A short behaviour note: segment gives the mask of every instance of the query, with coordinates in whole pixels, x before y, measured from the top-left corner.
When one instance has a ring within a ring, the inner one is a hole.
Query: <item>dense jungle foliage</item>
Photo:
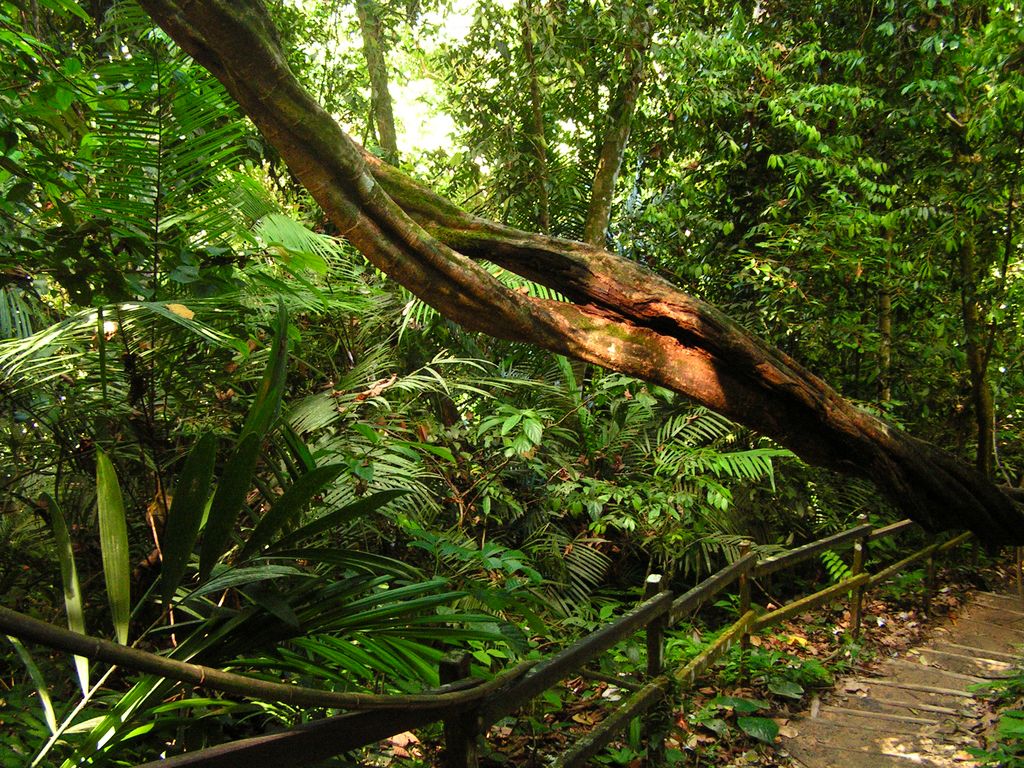
[[[0,3],[0,584],[4,605],[70,628],[189,660],[339,691],[413,692],[437,684],[437,661],[452,647],[471,649],[481,675],[581,632],[633,600],[651,571],[685,587],[734,558],[742,540],[769,551],[846,527],[861,513],[884,520],[891,512],[869,485],[806,466],[773,443],[664,389],[528,347],[467,333],[385,278],[344,240],[216,80],[187,57],[131,0],[5,0]],[[607,245],[718,305],[868,408],[953,451],[1002,484],[1024,481],[1021,207],[1024,124],[1024,10],[1019,3],[918,0],[722,3],[545,0],[277,0],[269,3],[302,82],[363,144],[469,210],[525,229]],[[0,651],[0,765],[112,764],[146,759],[314,718],[323,712],[185,691],[177,684],[9,643]],[[495,276],[525,293],[548,290],[494,267]]]

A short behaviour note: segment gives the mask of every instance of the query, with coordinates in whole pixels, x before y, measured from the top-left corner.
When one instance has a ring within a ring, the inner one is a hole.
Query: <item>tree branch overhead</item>
[[[762,342],[715,308],[687,294],[637,264],[595,247],[516,230],[466,213],[361,149],[302,88],[289,70],[272,19],[258,0],[140,0],[142,6],[183,48],[218,77],[350,242],[378,267],[448,317],[470,329],[538,346],[657,383],[687,396],[778,441],[809,462],[872,480],[909,516],[931,530],[969,528],[989,545],[1024,544],[1024,514],[1019,506],[981,474],[935,446],[912,437],[854,405],[790,357]],[[564,294],[569,303],[536,299],[508,290],[474,261],[485,259]]]

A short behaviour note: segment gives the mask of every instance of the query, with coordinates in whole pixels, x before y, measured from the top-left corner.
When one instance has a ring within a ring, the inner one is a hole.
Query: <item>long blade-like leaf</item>
[[[279,303],[276,328],[269,361],[254,402],[247,416],[241,435],[242,440],[251,433],[263,436],[273,423],[279,411],[284,388],[287,363],[287,340],[288,318],[283,303]]]
[[[114,467],[108,456],[101,450],[97,448],[97,499],[100,539],[103,567],[109,603],[116,636],[120,644],[127,644],[130,613],[130,574],[126,519],[122,495]]]
[[[283,537],[274,544],[274,549],[292,547],[298,543],[329,529],[345,523],[363,515],[371,513],[384,506],[392,500],[410,491],[404,490],[388,490],[373,494],[319,518]]]
[[[346,465],[338,463],[319,467],[303,475],[281,495],[256,526],[240,555],[240,560],[260,552],[270,542],[274,535],[300,512],[312,498],[345,469]]]
[[[48,494],[42,494],[48,509],[60,567],[69,629],[86,635],[86,628],[80,586],[73,552],[73,548],[63,511],[54,498]],[[89,661],[84,657],[75,655],[74,660],[77,674],[83,695],[87,694],[89,686]]]
[[[169,604],[186,569],[197,538],[209,493],[216,456],[216,437],[208,432],[197,443],[186,460],[176,488],[168,515],[162,545],[163,561],[161,581],[162,596],[165,604]]]
[[[200,581],[207,580],[214,566],[227,549],[240,510],[251,485],[261,443],[260,436],[251,432],[242,439],[224,469],[223,478],[215,491],[200,550]]]
[[[47,725],[51,733],[55,733],[57,729],[56,718],[46,682],[42,674],[31,655],[21,642],[13,636],[7,636],[17,652],[29,673],[37,690]]]

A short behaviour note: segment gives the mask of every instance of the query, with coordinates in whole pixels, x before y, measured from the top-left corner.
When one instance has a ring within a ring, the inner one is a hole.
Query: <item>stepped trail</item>
[[[871,673],[863,672],[839,681],[832,691],[813,701],[810,708],[793,719],[781,746],[799,767],[816,768],[908,768],[912,766],[965,768],[979,764],[965,749],[982,746],[979,731],[983,726],[985,706],[973,686],[1005,676],[1021,661],[1020,645],[1024,644],[1024,605],[1016,595],[976,591],[968,603],[933,629],[923,644],[882,660]]]

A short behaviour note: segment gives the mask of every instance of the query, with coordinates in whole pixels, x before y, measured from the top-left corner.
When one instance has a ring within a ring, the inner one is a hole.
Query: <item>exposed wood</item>
[[[859,678],[852,681],[866,685],[878,685],[905,690],[925,693],[929,693],[973,699],[977,698],[976,694],[960,690],[941,687],[902,683],[881,678]]]
[[[218,78],[280,154],[345,237],[375,265],[450,318],[470,329],[524,342],[645,379],[681,393],[782,443],[811,463],[870,479],[911,517],[931,529],[971,527],[991,546],[1024,542],[1024,512],[982,474],[934,446],[914,438],[852,404],[787,355],[764,344],[718,310],[686,294],[638,264],[593,247],[519,231],[468,214],[362,150],[301,87],[288,68],[273,22],[260,0],[140,0],[144,8],[186,50]],[[503,286],[473,260],[486,259],[560,292],[569,301],[559,302],[524,295]]]
[[[1020,656],[1016,654],[1006,653],[996,651],[981,649],[976,647],[943,640],[936,640],[943,645],[963,650],[970,652],[972,658],[978,658],[987,659],[991,661],[1000,660],[1011,665],[1020,661]]]
[[[885,713],[881,713],[838,706],[831,705],[827,705],[822,708],[822,712],[851,715],[865,718],[925,725],[934,725],[941,722],[933,719]]]
[[[1014,665],[1009,662],[1003,662],[996,658],[986,658],[979,654],[985,651],[980,651],[976,654],[958,653],[933,647],[922,648],[921,655],[932,653],[942,656],[962,659],[966,662],[973,662],[990,665],[1007,670],[1013,669]]]
[[[593,632],[557,654],[539,663],[520,680],[504,691],[501,697],[493,699],[483,705],[480,715],[482,729],[514,711],[588,662],[596,658],[620,641],[630,636],[656,618],[667,614],[671,603],[672,593],[665,591],[646,601],[614,622]]]
[[[857,697],[856,701],[872,702],[885,706],[897,708],[903,708],[914,711],[918,710],[959,717],[963,715],[965,711],[955,709],[950,707],[891,699],[869,696],[871,697]]]
[[[872,525],[866,524],[843,531],[760,561],[754,569],[754,575],[759,578],[818,556],[822,552],[829,550],[839,550],[851,545],[857,539],[862,537],[872,531]]]
[[[926,669],[943,677],[947,677],[951,679],[958,680],[971,684],[978,684],[985,683],[989,678],[950,671],[934,665],[920,662],[911,661],[907,659],[895,657],[887,659],[886,663],[890,665],[912,667],[920,669]]]

